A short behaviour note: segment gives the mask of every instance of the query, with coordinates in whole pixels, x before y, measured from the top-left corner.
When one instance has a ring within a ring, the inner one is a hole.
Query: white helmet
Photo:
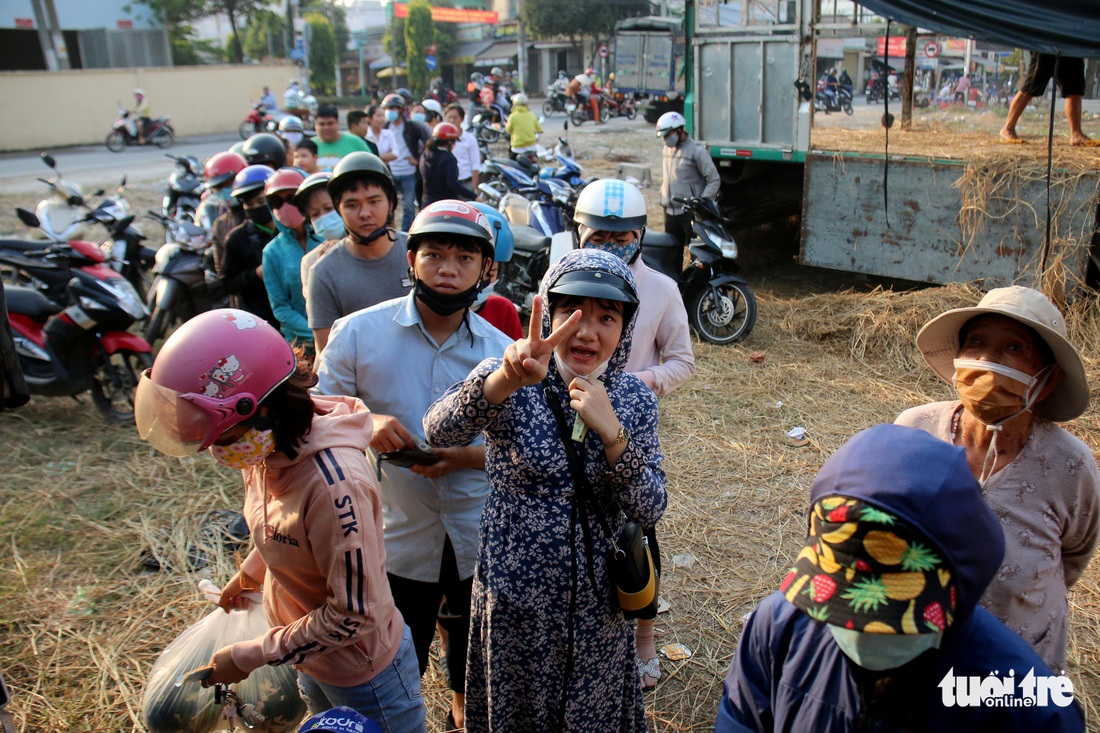
[[[427,110],[429,110],[440,117],[443,117],[444,110],[441,104],[436,99],[427,99],[422,102],[422,106]]]
[[[136,96],[144,96],[144,93],[143,89],[139,88],[135,88],[132,93]]]
[[[591,182],[583,188],[576,202],[574,219],[577,223],[595,231],[628,231],[644,229],[647,223],[647,210],[644,198],[638,188],[628,182],[616,179],[602,179]]]
[[[278,123],[278,130],[280,133],[291,132],[303,132],[304,130],[302,120],[293,115],[287,115]]]
[[[686,126],[686,121],[683,115],[675,111],[671,111],[663,114],[659,119],[656,126],[657,133],[657,137],[663,137],[667,132]]]
[[[511,97],[511,101],[513,105],[528,105],[528,98],[526,94],[521,92],[515,94]]]

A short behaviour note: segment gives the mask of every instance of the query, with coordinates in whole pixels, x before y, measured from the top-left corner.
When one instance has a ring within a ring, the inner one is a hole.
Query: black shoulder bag
[[[612,556],[609,566],[619,605],[625,618],[653,619],[657,614],[659,580],[643,528],[635,522],[627,520],[617,538],[612,541]],[[544,396],[555,417],[564,446],[574,485],[574,496],[580,500],[582,522],[588,512],[584,511],[585,502],[590,505],[605,535],[612,536],[609,524],[599,506],[593,489],[584,470],[583,459],[583,443],[578,445],[572,440],[567,421],[557,398],[544,385]],[[591,541],[586,523],[582,526],[590,555]],[[594,588],[595,580],[591,562],[589,562],[589,571]]]

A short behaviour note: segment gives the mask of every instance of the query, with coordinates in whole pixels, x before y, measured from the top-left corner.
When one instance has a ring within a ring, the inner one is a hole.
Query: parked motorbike
[[[143,246],[144,235],[132,225],[134,217],[129,214],[129,206],[120,198],[104,198],[86,214],[81,224],[98,223],[106,229],[108,236],[98,245],[108,257],[110,266],[126,278],[143,299],[147,286],[146,274],[153,262],[154,250]],[[64,304],[67,298],[66,287],[71,276],[63,270],[38,258],[17,261],[33,266],[17,267],[10,262],[0,261],[0,277],[9,284],[36,288],[48,298],[59,304]],[[58,241],[6,239],[0,241],[0,254],[18,258],[47,249]],[[79,241],[80,246],[94,247],[93,242]],[[121,193],[125,185],[125,176],[117,190]],[[76,244],[78,240],[72,240],[69,244]]]
[[[851,92],[846,87],[838,86],[835,95],[829,95],[826,91],[826,83],[819,79],[814,101],[815,110],[826,113],[842,111],[848,115],[852,115],[854,111],[852,104]]]
[[[262,103],[256,103],[252,107],[245,119],[239,126],[238,131],[242,140],[246,140],[254,134],[261,132],[277,132],[279,120],[267,111]]]
[[[506,298],[518,307],[522,317],[528,317],[531,311],[534,297],[537,293],[542,279],[548,270],[551,248],[551,237],[533,227],[512,223],[510,227],[514,239],[512,259],[499,263],[498,276],[494,284],[494,293]]]
[[[204,190],[203,165],[193,156],[164,155],[177,163],[168,179],[168,191],[163,199],[162,212],[167,217],[193,219],[201,201],[201,197]]]
[[[160,223],[166,228],[166,243],[157,250],[153,271],[154,279],[146,301],[151,316],[143,334],[147,342],[155,343],[164,337],[170,328],[214,307],[216,295],[209,286],[207,273],[213,273],[213,253],[207,231],[194,223],[170,218],[150,210],[147,215]]]
[[[83,238],[86,227],[86,216],[89,209],[89,205],[81,187],[77,184],[64,180],[55,159],[47,153],[40,153],[40,159],[53,170],[54,176],[50,179],[36,178],[50,189],[50,195],[37,204],[35,212],[41,223],[41,230],[48,239],[58,241]],[[92,195],[102,195],[104,191],[98,190]]]
[[[693,216],[693,230],[698,239],[689,244],[690,264],[681,270],[683,259],[682,247],[674,237],[663,233],[647,232],[643,240],[642,257],[647,265],[677,281],[692,326],[703,340],[717,344],[730,344],[748,336],[755,324],[757,313],[755,296],[747,281],[738,274],[737,245],[726,229],[719,208],[713,200],[696,197],[685,199],[675,197],[673,201],[683,205]]]
[[[111,131],[106,138],[106,147],[113,152],[120,152],[128,146],[139,146],[136,123],[130,120],[131,111],[120,108],[119,117],[114,123]],[[151,120],[145,134],[144,145],[153,144],[162,149],[170,147],[174,144],[174,130],[170,123],[170,116],[164,115]]]
[[[542,167],[539,172],[539,177],[543,179],[550,178],[566,182],[575,189],[583,188],[587,183],[583,177],[583,168],[575,159],[570,145],[565,138],[559,137],[558,142],[552,150],[548,151],[543,157],[549,160],[555,160],[560,164],[556,167],[548,164]]]
[[[65,305],[53,302],[36,289],[14,286],[6,289],[8,312],[20,364],[30,393],[49,396],[75,396],[90,390],[94,406],[109,422],[122,423],[133,421],[134,393],[139,375],[153,364],[151,348],[144,339],[126,330],[148,313],[133,287],[120,275],[104,265],[107,256],[95,245],[78,241],[70,243],[54,243],[44,251],[25,254],[26,259],[41,259],[70,274]],[[29,226],[38,226],[37,216],[20,208],[18,215]]]

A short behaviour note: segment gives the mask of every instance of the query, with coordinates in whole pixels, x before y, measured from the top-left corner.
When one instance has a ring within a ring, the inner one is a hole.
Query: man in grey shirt
[[[676,236],[684,246],[692,239],[692,216],[682,205],[674,202],[674,198],[688,198],[696,196],[714,200],[720,188],[720,177],[716,167],[707,150],[690,137],[685,129],[686,119],[678,112],[667,112],[660,117],[657,124],[657,135],[662,138],[665,147],[662,152],[662,183],[660,193],[661,203],[665,211],[665,232]]]
[[[313,335],[318,356],[327,344],[330,330],[336,320],[362,309],[406,294],[413,283],[407,277],[408,263],[406,257],[405,234],[391,229],[398,196],[388,169],[378,157],[366,152],[354,152],[339,161],[327,186],[334,205],[344,221],[347,234],[311,265],[309,273],[303,272],[308,323]]]

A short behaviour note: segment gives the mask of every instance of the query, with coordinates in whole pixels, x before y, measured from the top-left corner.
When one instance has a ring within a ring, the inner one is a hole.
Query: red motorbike
[[[239,131],[241,139],[247,139],[256,133],[263,132],[277,132],[278,128],[278,122],[266,109],[261,102],[253,105],[244,121],[240,122]]]
[[[51,396],[75,396],[90,390],[94,406],[111,423],[133,422],[134,392],[142,370],[153,366],[152,349],[143,338],[126,330],[149,314],[137,292],[127,280],[107,265],[107,256],[96,243],[76,241],[51,243],[45,250],[28,252],[21,256],[0,256],[0,262],[32,274],[59,271],[70,276],[64,304],[52,300],[33,287],[6,287],[8,317],[12,330],[18,359],[30,394]],[[38,219],[33,213],[19,209],[19,217],[27,226],[38,227]]]
[[[128,146],[147,145],[155,145],[159,148],[164,149],[172,146],[174,142],[174,130],[170,123],[170,116],[166,115],[154,118],[149,122],[145,133],[144,143],[140,143],[137,129],[136,122],[130,119],[131,111],[120,108],[119,117],[112,126],[112,130],[106,137],[106,147],[112,152],[120,152]]]

